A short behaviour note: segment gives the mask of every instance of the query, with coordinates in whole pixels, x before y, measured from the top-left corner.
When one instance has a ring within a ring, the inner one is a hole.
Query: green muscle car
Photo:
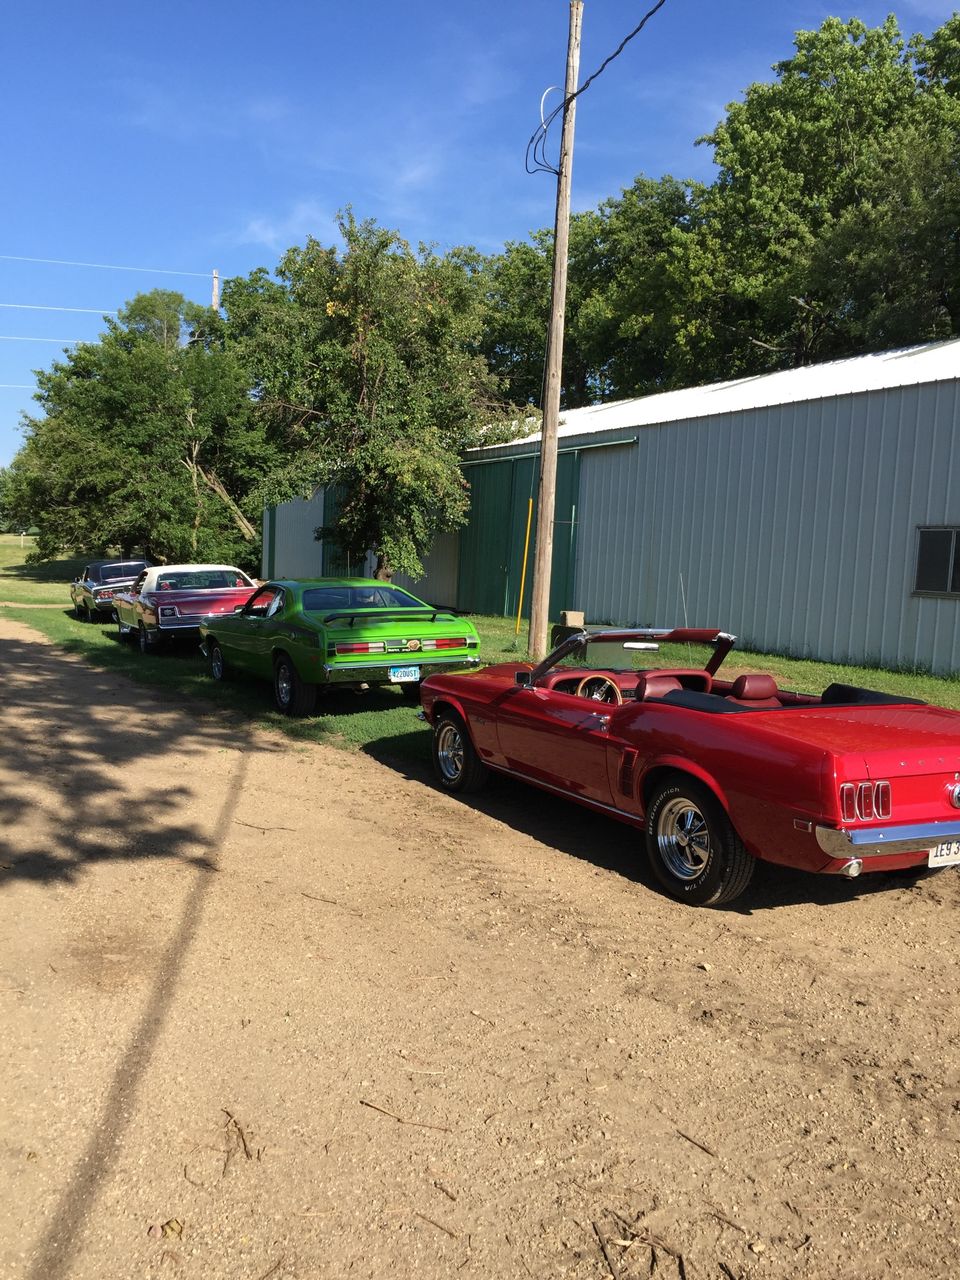
[[[480,666],[478,634],[472,624],[452,610],[431,606],[404,590],[378,580],[355,578],[306,580],[276,580],[265,583],[234,613],[204,619],[200,626],[202,647],[214,679],[222,680],[231,668],[272,679],[276,708],[285,714],[308,715],[314,709],[318,687],[337,685],[358,689],[374,684],[396,684],[410,700],[418,700],[420,680],[429,674]]]

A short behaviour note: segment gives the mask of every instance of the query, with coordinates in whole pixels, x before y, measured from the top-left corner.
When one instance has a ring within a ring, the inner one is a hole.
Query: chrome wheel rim
[[[696,804],[685,797],[677,797],[666,804],[658,815],[656,827],[656,842],[662,861],[671,874],[681,881],[692,881],[703,873],[708,863],[711,851],[710,833],[706,820]]]
[[[212,652],[211,657],[211,667],[214,678],[218,680],[222,678],[224,669],[222,655],[219,647],[215,647]]]
[[[437,734],[436,752],[439,769],[444,780],[449,783],[456,783],[462,775],[464,764],[464,751],[462,735],[455,725],[445,721]]]
[[[276,670],[276,689],[278,701],[283,708],[288,706],[292,696],[292,678],[291,671],[286,663],[280,663]]]

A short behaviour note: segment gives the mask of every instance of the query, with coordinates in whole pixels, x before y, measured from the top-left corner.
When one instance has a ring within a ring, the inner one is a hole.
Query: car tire
[[[212,677],[215,681],[222,682],[227,678],[228,672],[227,666],[223,657],[222,650],[217,642],[212,640],[208,642],[209,646],[209,658],[210,672]]]
[[[412,681],[410,682],[403,682],[400,686],[401,695],[406,701],[418,704],[420,703],[420,681]]]
[[[124,624],[117,619],[118,639],[121,644],[126,644],[130,638],[130,630],[123,625]]]
[[[462,718],[453,712],[442,712],[435,722],[432,747],[434,767],[442,789],[452,793],[469,793],[482,789],[489,777],[489,771],[479,758]]]
[[[306,683],[301,679],[292,660],[288,655],[281,653],[274,658],[274,701],[277,710],[284,714],[294,716],[306,716],[313,712],[316,703],[317,685]]]
[[[83,620],[85,624],[91,624],[94,620],[92,612],[88,603],[85,602],[83,606]]]
[[[146,655],[153,651],[154,644],[142,622],[138,624],[137,638],[139,650],[142,655]]]
[[[704,785],[684,775],[673,775],[654,793],[648,810],[646,825],[647,852],[654,875],[666,891],[677,900],[696,906],[717,906],[733,901],[747,888],[754,870],[755,860],[742,844],[721,804]]]

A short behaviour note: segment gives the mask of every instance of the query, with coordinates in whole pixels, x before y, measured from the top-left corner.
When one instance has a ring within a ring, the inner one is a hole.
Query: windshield
[[[180,590],[189,591],[252,587],[253,583],[239,570],[225,568],[188,572],[181,572],[158,575],[157,590]]]
[[[305,589],[303,593],[303,607],[306,612],[324,613],[377,608],[403,609],[408,608],[422,609],[430,607],[400,589],[386,585],[373,584],[361,586],[328,586]]]
[[[657,657],[656,646],[651,644],[642,649],[615,642],[596,641],[583,644],[560,660],[555,666],[562,668],[566,667],[611,670],[640,670],[661,665],[662,661]],[[638,642],[629,642],[631,646]]]

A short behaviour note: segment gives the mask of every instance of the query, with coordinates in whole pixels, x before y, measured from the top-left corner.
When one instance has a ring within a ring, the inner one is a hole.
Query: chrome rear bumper
[[[481,659],[477,657],[453,659],[428,659],[419,653],[409,655],[406,661],[398,656],[397,660],[389,662],[336,664],[326,663],[323,668],[325,679],[331,683],[345,682],[394,683],[389,674],[391,669],[417,667],[421,670],[421,679],[428,675],[444,672],[454,672],[481,665]]]
[[[839,829],[817,826],[816,836],[819,847],[833,858],[848,858],[854,856],[858,858],[925,851],[945,841],[960,839],[960,820],[922,824],[906,824],[881,828]]]

